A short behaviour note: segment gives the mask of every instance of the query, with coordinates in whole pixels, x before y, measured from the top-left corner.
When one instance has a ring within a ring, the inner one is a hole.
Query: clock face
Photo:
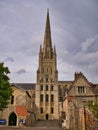
[[[16,98],[16,104],[19,105],[25,105],[26,103],[26,97],[22,95],[18,95]]]

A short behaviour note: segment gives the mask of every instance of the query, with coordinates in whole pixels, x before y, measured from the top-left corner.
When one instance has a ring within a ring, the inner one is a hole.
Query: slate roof
[[[28,90],[33,89],[34,90],[35,89],[35,85],[37,84],[34,83],[11,83],[11,85],[14,85],[25,90]]]

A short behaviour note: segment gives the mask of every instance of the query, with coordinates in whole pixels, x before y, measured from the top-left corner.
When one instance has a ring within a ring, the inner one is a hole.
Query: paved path
[[[38,121],[35,126],[37,127],[41,126],[39,127],[59,127],[59,123],[58,120],[48,120],[46,121]]]
[[[0,130],[64,130],[58,125],[58,121],[38,121],[34,127],[26,127],[22,128],[16,127],[0,127]]]
[[[61,128],[55,127],[51,127],[47,128],[43,127],[34,127],[30,128],[32,127],[26,128],[9,128],[11,127],[1,128],[0,126],[0,130],[63,130]]]

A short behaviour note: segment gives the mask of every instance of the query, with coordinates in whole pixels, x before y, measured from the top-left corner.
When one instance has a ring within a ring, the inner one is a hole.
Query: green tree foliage
[[[89,101],[88,103],[88,107],[93,113],[96,118],[98,118],[98,101],[94,102],[93,101]]]
[[[8,76],[7,76],[10,72],[8,68],[9,67],[4,67],[4,63],[0,63],[0,111],[1,111],[5,108],[6,108],[9,102],[9,100],[12,94],[12,90],[10,86],[9,80],[10,80]]]

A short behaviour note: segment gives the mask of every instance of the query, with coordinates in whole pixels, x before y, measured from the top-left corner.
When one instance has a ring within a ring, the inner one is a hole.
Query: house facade
[[[19,85],[13,84],[11,85],[13,92],[11,98],[9,101],[9,103],[8,107],[3,110],[0,114],[0,118],[1,122],[0,122],[1,124],[3,120],[4,122],[5,120],[4,125],[11,126],[24,126],[22,125],[32,126],[35,120],[35,112],[34,114],[35,108],[35,104],[34,106],[35,102],[34,104],[33,99],[31,96],[29,92],[21,87],[19,86],[21,85],[17,84]],[[28,84],[27,86],[29,87]]]
[[[97,85],[95,85],[95,89],[93,85],[93,84],[89,82],[83,74],[84,73],[78,72],[80,73],[75,73],[74,80],[73,84],[71,85],[69,90],[67,92],[63,101],[62,110],[63,114],[62,119],[63,119],[65,124],[64,125],[67,129],[78,130],[85,130],[87,126],[86,119],[87,121],[87,114],[88,108],[87,104],[90,102],[93,102],[93,104],[96,102],[98,102],[98,93],[95,92],[97,87]]]

